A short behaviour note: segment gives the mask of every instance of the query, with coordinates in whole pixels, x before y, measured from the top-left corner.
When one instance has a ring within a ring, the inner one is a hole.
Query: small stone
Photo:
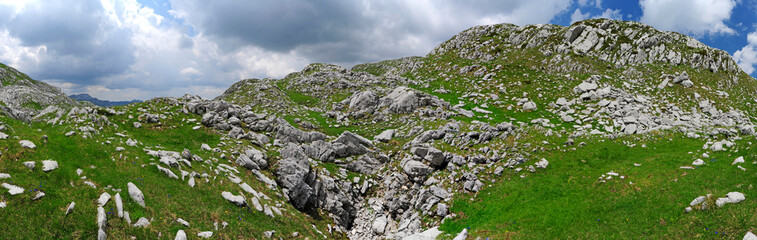
[[[98,207],[97,210],[97,221],[96,223],[99,229],[103,229],[107,223],[106,213],[103,207]]]
[[[705,164],[705,162],[703,160],[699,159],[696,160],[691,164],[695,166],[700,166]]]
[[[198,237],[205,238],[211,238],[213,236],[213,232],[211,231],[203,231],[205,232],[201,232],[197,234]]]
[[[386,217],[382,216],[373,221],[372,225],[372,229],[376,234],[383,235],[386,227],[388,223]]]
[[[144,227],[149,226],[150,223],[148,219],[144,217],[142,217],[132,226],[137,227]]]
[[[468,235],[467,230],[467,228],[465,228],[452,240],[464,240],[466,239]]]
[[[546,159],[542,158],[540,161],[535,164],[536,166],[536,168],[546,169],[546,167],[547,167],[549,163]]]
[[[33,202],[35,200],[37,200],[45,196],[46,195],[45,193],[41,191],[37,191],[37,193],[33,199],[32,198]]]
[[[26,167],[32,170],[35,168],[35,162],[33,161],[29,161],[21,163]]]
[[[116,205],[117,215],[120,218],[124,217],[123,216],[123,204],[122,199],[120,195],[120,193],[116,193],[114,200]]]
[[[105,192],[101,194],[98,200],[98,206],[102,207],[106,205],[109,200],[110,200],[111,196],[109,193]]]
[[[13,195],[17,195],[22,193],[24,192],[24,188],[23,188],[13,185],[6,183],[2,183],[2,187],[3,187],[9,190],[9,194]]]
[[[754,234],[750,231],[749,230],[743,238],[743,240],[757,240],[757,235]]]
[[[741,156],[737,158],[733,161],[732,165],[738,164],[741,163],[745,163],[745,161],[743,157],[744,156]]]
[[[36,147],[36,145],[30,141],[26,140],[20,140],[19,143],[22,147],[30,149],[35,149]]]
[[[128,191],[131,198],[140,205],[140,206],[145,207],[144,195],[143,194],[137,187],[137,186],[130,182],[127,185]]]
[[[58,168],[58,164],[57,161],[49,160],[46,160],[42,161],[43,167],[42,169],[44,172],[48,172]]]
[[[11,175],[6,173],[0,173],[0,179],[4,179],[11,178]]]
[[[178,230],[178,231],[174,240],[187,240],[187,238],[186,233],[182,230]]]
[[[247,203],[244,197],[245,196],[238,195],[240,196],[233,195],[232,193],[224,191],[223,193],[222,191],[222,197],[230,202],[231,202],[240,207],[243,207],[247,205]]]
[[[65,213],[66,217],[68,215],[74,210],[75,206],[75,202],[71,202],[67,208],[66,212]]]
[[[537,106],[535,102],[531,101],[529,101],[523,104],[523,110],[526,111],[532,111],[537,110]]]
[[[185,226],[185,227],[189,227],[189,223],[185,220],[181,218],[178,218],[176,221],[181,224]]]

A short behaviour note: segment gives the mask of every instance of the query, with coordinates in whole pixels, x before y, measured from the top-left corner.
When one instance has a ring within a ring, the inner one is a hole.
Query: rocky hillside
[[[153,99],[147,102],[111,108],[74,108],[61,115],[43,114],[31,127],[7,118],[0,128],[0,167],[4,185],[0,223],[11,230],[10,238],[28,237],[21,232],[45,238],[173,238],[200,237],[228,239],[251,238],[449,239],[676,238],[741,238],[756,230],[757,191],[751,186],[757,179],[757,151],[753,150],[756,80],[740,70],[725,52],[707,47],[692,38],[632,22],[589,19],[569,26],[541,25],[518,26],[506,24],[474,27],[458,34],[423,57],[412,57],[358,65],[350,69],[328,64],[313,64],[282,79],[244,79],[213,100],[192,96]],[[37,232],[34,217],[44,215],[54,223]]]
[[[76,101],[68,97],[58,88],[50,85],[43,82],[34,80],[25,74],[20,72],[13,68],[0,63],[0,110],[10,116],[28,121],[39,114],[56,112],[62,108],[68,108],[79,105]]]

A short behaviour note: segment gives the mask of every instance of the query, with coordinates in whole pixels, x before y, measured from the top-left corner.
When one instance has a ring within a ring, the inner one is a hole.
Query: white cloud
[[[757,64],[757,31],[748,34],[747,38],[748,44],[741,49],[736,51],[733,55],[733,57],[736,62],[747,74],[751,74],[755,72],[755,67]]]
[[[729,20],[733,9],[739,3],[735,0],[641,0],[640,3],[643,13],[640,21],[661,29],[689,33],[700,36],[706,34],[734,34],[737,32],[724,23]]]
[[[591,15],[588,13],[582,13],[580,9],[576,9],[571,16],[571,24],[588,18]]]
[[[598,15],[593,16],[592,17],[590,13],[582,13],[581,9],[576,9],[571,16],[571,24],[582,20],[589,19],[602,18],[618,20],[622,20],[623,16],[619,9],[605,9],[605,11]]]
[[[596,17],[600,18],[604,18],[608,19],[621,20],[623,19],[623,15],[620,11],[620,9],[604,9],[606,10]]]

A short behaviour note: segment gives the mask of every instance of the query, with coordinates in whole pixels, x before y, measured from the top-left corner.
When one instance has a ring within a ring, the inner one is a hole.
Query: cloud
[[[426,0],[412,1],[326,0],[315,3],[303,0],[259,1],[244,1],[158,0],[153,5],[161,9],[153,9],[133,0],[82,0],[18,1],[0,0],[0,61],[17,68],[35,78],[49,82],[69,93],[86,93],[102,99],[117,100],[145,99],[157,96],[179,96],[185,93],[200,94],[204,97],[213,97],[238,80],[248,78],[279,77],[301,69],[310,62],[326,62],[349,66],[354,64],[415,55],[424,55],[437,45],[463,30],[476,25],[508,22],[518,24],[547,23],[570,7],[572,0],[477,0],[466,2],[447,0]]]
[[[608,19],[621,20],[623,19],[623,15],[620,11],[619,9],[605,9],[601,14],[593,16],[588,12],[584,13],[579,9],[576,9],[571,16],[571,24],[579,21],[587,19],[604,18]]]
[[[582,13],[580,9],[576,9],[571,16],[571,24],[585,19],[589,18],[590,14],[588,13]]]
[[[329,62],[347,65],[363,62],[413,55],[424,55],[436,45],[462,30],[475,25],[507,22],[518,24],[546,23],[570,6],[570,0],[509,0],[505,1],[479,0],[470,2],[446,1],[371,1],[333,0],[321,1],[317,4],[302,0],[262,1],[172,1],[175,16],[182,18],[208,37],[224,45],[224,50],[233,51],[240,47],[254,46],[280,53],[291,52],[317,62]]]
[[[701,36],[705,34],[734,34],[737,32],[724,23],[729,20],[733,10],[738,2],[735,0],[641,0],[640,3],[643,13],[641,18],[641,22],[666,30],[683,32]]]
[[[757,64],[757,31],[748,34],[747,36],[748,44],[741,49],[736,51],[733,55],[733,57],[736,62],[747,74],[751,74],[755,72],[755,67]]]

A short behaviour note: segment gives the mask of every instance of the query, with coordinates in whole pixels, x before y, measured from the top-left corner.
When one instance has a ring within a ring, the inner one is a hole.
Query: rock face
[[[315,184],[315,173],[311,171],[307,156],[298,145],[290,144],[280,150],[280,154],[282,159],[279,163],[279,167],[276,171],[278,178],[277,183],[284,188],[292,204],[298,209],[304,209],[308,206],[315,206],[315,198],[310,197],[315,194],[313,187]]]

